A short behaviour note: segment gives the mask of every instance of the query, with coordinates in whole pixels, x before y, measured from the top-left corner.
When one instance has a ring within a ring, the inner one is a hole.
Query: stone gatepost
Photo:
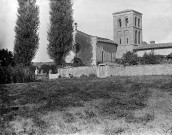
[[[38,67],[37,69],[36,67],[35,74],[36,75],[40,74],[39,73]]]

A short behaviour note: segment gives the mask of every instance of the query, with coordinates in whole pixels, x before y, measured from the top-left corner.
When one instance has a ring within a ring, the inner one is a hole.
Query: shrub
[[[95,74],[91,74],[87,77],[92,78],[96,78],[98,76]]]
[[[44,64],[43,66],[42,64],[39,70],[41,71],[42,70],[45,72],[43,73],[49,74],[49,70],[52,70],[53,75],[55,73],[57,73],[57,70],[55,65],[48,65]]]
[[[32,82],[35,80],[35,76],[33,70],[32,72],[31,67],[24,67],[20,65],[13,67],[10,66],[6,67],[0,67],[0,72],[1,76],[0,80],[0,84],[13,83],[17,83]]]
[[[125,53],[122,58],[122,64],[125,65],[137,65],[139,62],[139,58],[135,52],[132,52],[128,51],[130,52]]]
[[[11,82],[10,77],[10,72],[8,67],[4,67],[0,66],[0,76],[1,74],[0,80],[0,84],[10,83]]]
[[[163,60],[162,56],[160,55],[155,55],[152,53],[148,53],[150,54],[145,53],[143,56],[143,58],[142,56],[140,60],[141,64],[160,64]]]
[[[13,55],[11,51],[8,51],[8,49],[3,49],[1,50],[0,51],[0,55],[1,53],[0,58],[0,66],[5,66],[14,65],[14,60]]]
[[[80,78],[87,78],[88,76],[83,74],[83,75],[80,76]]]

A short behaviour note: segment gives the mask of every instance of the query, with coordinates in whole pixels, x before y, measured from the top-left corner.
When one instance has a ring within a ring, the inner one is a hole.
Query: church
[[[172,42],[170,43],[160,43],[156,44],[155,41],[150,41],[150,44],[147,43],[143,41],[142,36],[142,13],[139,12],[131,9],[126,9],[128,10],[125,10],[113,13],[113,40],[96,36],[93,36],[77,30],[77,24],[75,24],[74,39],[73,51],[75,54],[73,61],[74,65],[77,66],[96,66],[101,63],[115,63],[116,59],[118,59],[122,58],[123,54],[124,54],[129,51],[135,51],[139,56],[143,56],[145,52],[146,53],[150,53],[168,55],[163,53],[166,51],[168,54],[172,52]]]
[[[113,41],[109,39],[96,36],[93,36],[77,30],[77,26],[75,26],[74,37],[74,42],[73,49],[72,49],[75,54],[73,61],[75,67],[76,66],[96,66],[101,63],[105,63],[107,62],[111,63],[115,63],[116,57],[117,48],[118,44]],[[76,23],[75,25],[77,25]]]

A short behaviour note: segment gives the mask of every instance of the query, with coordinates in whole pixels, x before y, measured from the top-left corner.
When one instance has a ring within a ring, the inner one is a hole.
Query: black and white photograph
[[[172,135],[172,0],[0,0],[0,135]]]

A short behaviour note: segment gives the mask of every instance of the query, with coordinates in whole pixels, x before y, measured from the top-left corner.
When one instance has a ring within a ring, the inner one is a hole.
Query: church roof
[[[113,14],[117,14],[129,12],[135,12],[142,15],[143,14],[139,12],[132,9],[125,9],[127,10],[118,11],[113,13]]]
[[[134,48],[134,51],[149,50],[154,49],[161,49],[172,48],[172,42],[168,42],[170,43],[163,43],[153,44],[141,45]]]
[[[97,41],[100,42],[113,44],[117,45],[117,43],[116,43],[112,40],[105,38],[97,37]]]
[[[117,45],[117,43],[116,43],[112,40],[105,38],[94,36],[92,36],[81,31],[77,30],[77,32],[88,37],[88,36],[93,37],[97,37],[97,42],[101,42],[106,43],[113,44]]]

